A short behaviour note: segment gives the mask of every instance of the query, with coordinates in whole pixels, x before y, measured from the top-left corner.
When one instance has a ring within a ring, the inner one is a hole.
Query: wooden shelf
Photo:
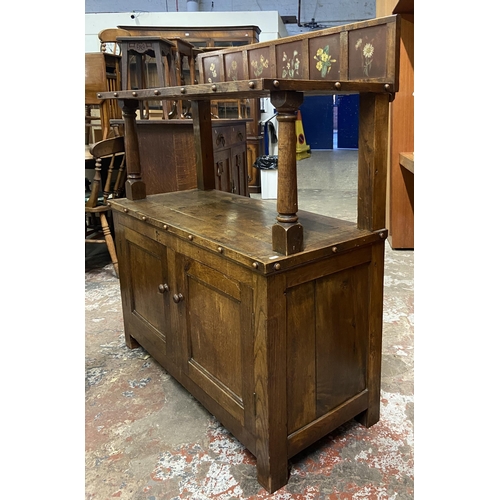
[[[400,165],[402,166],[414,174],[414,153],[400,153],[399,158]]]

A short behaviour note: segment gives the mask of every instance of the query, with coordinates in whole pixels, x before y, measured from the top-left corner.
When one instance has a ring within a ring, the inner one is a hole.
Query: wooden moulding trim
[[[344,92],[390,93],[395,92],[395,85],[384,80],[367,82],[357,81],[334,81],[272,79],[261,79],[243,80],[230,82],[210,83],[182,86],[110,92],[102,92],[97,94],[98,99],[111,99],[150,100],[154,101],[186,99],[193,100],[214,100],[234,98],[236,92],[239,98],[250,98],[269,97],[270,93],[277,90],[302,92],[313,95],[326,94],[332,94]]]
[[[367,388],[363,391],[327,413],[298,430],[288,436],[288,458],[292,457],[330,432],[362,412],[367,409],[368,405],[369,396]]]

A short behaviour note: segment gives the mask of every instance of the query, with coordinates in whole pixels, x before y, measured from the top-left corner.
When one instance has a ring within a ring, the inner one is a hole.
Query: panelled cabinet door
[[[210,397],[231,414],[238,424],[246,428],[252,435],[254,427],[254,409],[253,366],[254,362],[253,347],[253,316],[252,312],[253,294],[250,287],[216,269],[217,265],[211,267],[181,254],[176,254],[175,274],[179,290],[174,290],[173,301],[177,301],[180,335],[184,343],[182,349],[184,373],[190,379]]]
[[[248,196],[248,188],[246,156],[246,146],[244,143],[239,145],[234,146],[231,151],[232,155],[231,186],[231,192],[244,196]]]
[[[159,356],[161,361],[165,361],[167,337],[170,326],[170,304],[169,299],[171,283],[170,284],[167,260],[167,250],[165,246],[127,227],[120,226],[117,236],[117,244],[121,275],[121,284],[124,319],[126,334],[132,336],[149,352],[154,356]]]
[[[214,152],[215,174],[215,189],[226,192],[233,192],[231,189],[231,149],[225,149],[220,151]]]

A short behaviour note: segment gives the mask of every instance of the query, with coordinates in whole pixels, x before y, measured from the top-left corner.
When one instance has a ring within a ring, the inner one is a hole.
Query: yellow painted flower
[[[321,71],[323,67],[323,63],[322,61],[318,61],[316,64],[316,69],[319,71]]]
[[[362,43],[362,39],[360,39],[362,38],[358,39],[355,46],[356,50],[359,49]]]

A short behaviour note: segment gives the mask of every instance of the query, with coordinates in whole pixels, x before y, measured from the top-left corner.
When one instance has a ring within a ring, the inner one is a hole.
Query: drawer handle
[[[159,292],[163,294],[164,293],[169,291],[169,287],[168,284],[160,284],[158,287]]]
[[[177,303],[178,303],[184,300],[184,296],[180,293],[178,294],[174,294],[173,299],[174,302]]]
[[[217,161],[217,176],[219,176],[220,177],[224,171],[223,166],[223,162],[219,161],[218,163]]]
[[[219,146],[222,142],[222,146],[225,146],[225,139],[223,134],[219,134],[217,137],[216,141],[216,145]]]

